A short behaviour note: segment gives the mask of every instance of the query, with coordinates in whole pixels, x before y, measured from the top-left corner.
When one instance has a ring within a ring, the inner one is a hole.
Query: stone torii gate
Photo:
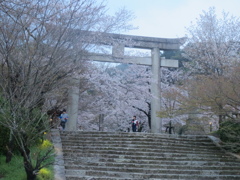
[[[107,33],[84,32],[84,37],[85,35],[87,43],[97,44],[101,44],[108,45],[112,47],[112,55],[100,54],[89,54],[86,56],[88,60],[100,61],[104,62],[127,63],[133,63],[135,64],[151,66],[154,82],[155,83],[151,83],[151,91],[152,95],[151,104],[151,133],[161,133],[162,127],[162,123],[161,118],[156,115],[160,110],[160,96],[161,98],[160,89],[160,67],[178,67],[178,61],[176,60],[160,58],[160,50],[178,50],[182,42],[183,38],[177,38],[173,39],[161,38],[148,37],[127,35]],[[68,112],[70,119],[67,124],[66,130],[77,130],[78,110],[79,89],[77,87],[73,87],[69,92],[69,99]],[[130,57],[124,55],[124,47],[133,48],[146,49],[151,50],[151,57]],[[75,79],[76,85],[78,80]]]

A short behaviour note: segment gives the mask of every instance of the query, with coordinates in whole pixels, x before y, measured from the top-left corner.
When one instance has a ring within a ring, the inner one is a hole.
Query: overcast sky
[[[220,16],[222,11],[228,12],[232,15],[240,17],[240,0],[106,0],[110,11],[116,11],[123,6],[127,9],[131,11],[135,14],[136,18],[132,23],[134,26],[138,26],[138,30],[131,31],[123,34],[155,37],[170,38],[183,37],[186,33],[186,29],[190,24],[196,20],[203,11],[208,11],[209,7],[215,7],[216,11]]]

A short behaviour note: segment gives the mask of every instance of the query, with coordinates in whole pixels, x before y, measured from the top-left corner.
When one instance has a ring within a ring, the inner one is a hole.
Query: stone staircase
[[[154,180],[174,180],[178,179],[191,180],[240,180],[240,161],[236,158],[225,153],[218,147],[214,145],[212,141],[206,136],[182,136],[139,133],[127,133],[93,132],[68,132],[64,131],[60,133],[66,176],[66,180]]]

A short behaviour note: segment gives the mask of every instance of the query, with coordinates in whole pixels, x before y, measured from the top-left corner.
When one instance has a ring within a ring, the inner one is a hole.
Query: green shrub
[[[0,179],[3,180],[16,180],[16,176],[18,180],[26,180],[26,173],[24,169],[22,156],[18,155],[19,154],[14,154],[14,155],[11,162],[10,160],[10,164],[5,162],[6,157],[4,155],[0,155]],[[31,148],[31,156],[33,163],[36,163],[36,159],[38,156],[40,151],[41,154],[45,152],[54,145],[48,140],[44,140],[43,143],[40,139],[38,145],[35,146]],[[53,167],[54,166],[50,165],[46,167],[48,168],[44,168],[40,170],[37,176],[37,180],[53,180],[54,178],[54,172]],[[45,163],[50,163],[54,161],[54,156],[51,157],[45,160]]]
[[[220,125],[221,128],[217,131],[217,135],[218,134],[220,138],[223,143],[222,144],[223,148],[232,152],[236,153],[240,152],[240,122],[232,121],[226,121],[221,124]]]
[[[46,168],[44,168],[40,170],[37,176],[37,180],[53,180],[54,174],[53,176],[53,171],[50,170]]]
[[[187,130],[187,125],[184,125],[180,127],[177,132],[178,135],[183,135]]]
[[[52,147],[53,145],[49,140],[45,139],[45,141],[44,139],[40,145],[40,149],[44,150],[45,149]]]
[[[218,131],[218,133],[220,137],[220,139],[224,142],[239,142],[240,134],[240,124],[239,122],[231,121],[225,121],[227,122],[223,122],[220,126],[221,127]]]
[[[17,180],[15,179],[22,180],[26,180],[26,174],[23,165],[23,161],[21,156],[14,156],[11,161],[12,162],[6,163],[5,162],[6,157],[4,156],[0,156],[0,177],[2,177],[1,180]]]

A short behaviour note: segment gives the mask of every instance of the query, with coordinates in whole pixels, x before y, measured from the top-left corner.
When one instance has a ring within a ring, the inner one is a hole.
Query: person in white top
[[[132,131],[135,132],[136,132],[139,122],[138,121],[136,118],[136,116],[133,116],[132,123]]]

